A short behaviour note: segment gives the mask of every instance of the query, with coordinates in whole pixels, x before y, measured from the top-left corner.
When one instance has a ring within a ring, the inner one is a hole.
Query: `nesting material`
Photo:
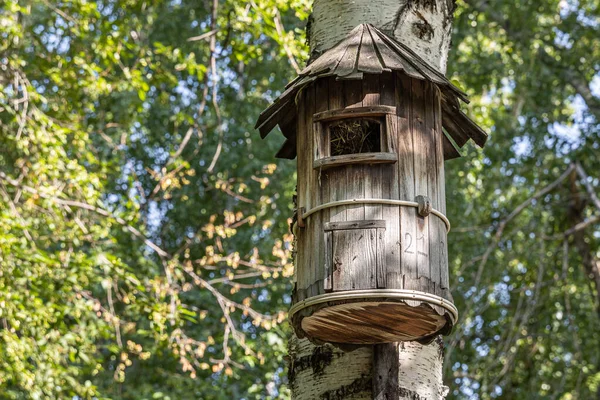
[[[371,119],[346,119],[332,123],[329,127],[330,137],[330,147],[331,156],[376,152],[381,151],[381,126],[379,122]]]

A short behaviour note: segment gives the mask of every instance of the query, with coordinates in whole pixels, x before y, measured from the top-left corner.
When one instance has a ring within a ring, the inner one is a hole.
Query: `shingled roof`
[[[448,79],[409,48],[370,24],[361,24],[352,30],[346,38],[320,56],[309,65],[292,81],[286,86],[286,90],[265,110],[260,114],[256,126],[263,139],[277,124],[287,139],[275,157],[292,159],[296,157],[296,112],[295,100],[297,93],[310,83],[322,77],[334,76],[338,79],[362,79],[364,74],[379,74],[383,72],[398,71],[416,79],[428,81],[437,85],[442,94],[442,124],[444,129],[458,147],[462,148],[470,138],[482,148],[487,139],[487,134],[460,110],[459,100],[468,103],[467,95],[452,84]],[[444,144],[445,159],[461,156],[447,137]]]

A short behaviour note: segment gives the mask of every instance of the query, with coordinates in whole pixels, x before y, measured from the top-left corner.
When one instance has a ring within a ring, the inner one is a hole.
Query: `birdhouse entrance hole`
[[[328,127],[330,139],[330,152],[331,156],[339,156],[343,155],[378,152],[382,152],[381,145],[381,122],[376,120],[363,118],[361,119],[348,119],[331,122]]]

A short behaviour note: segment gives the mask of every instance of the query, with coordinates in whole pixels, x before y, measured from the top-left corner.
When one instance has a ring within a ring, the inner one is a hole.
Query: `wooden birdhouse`
[[[446,217],[444,161],[461,156],[458,151],[470,138],[482,147],[488,136],[459,109],[459,100],[467,102],[466,95],[411,50],[371,25],[359,25],[342,41],[312,62],[260,116],[257,125],[263,139],[277,124],[287,139],[276,157],[297,159],[297,220],[294,230],[296,237],[296,281],[290,318],[298,336],[324,342],[362,344],[418,340],[426,343],[438,334],[448,333],[458,317],[449,288],[447,239],[450,223]]]

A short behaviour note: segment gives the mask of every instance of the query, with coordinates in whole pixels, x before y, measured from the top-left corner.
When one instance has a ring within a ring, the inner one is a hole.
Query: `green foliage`
[[[553,189],[529,202],[536,194],[558,179],[574,161],[579,162],[591,178],[589,183],[598,188],[600,93],[591,94],[591,82],[600,71],[599,58],[600,10],[594,1],[527,1],[523,2],[467,0],[459,4],[455,22],[454,49],[451,53],[449,76],[460,81],[473,99],[468,113],[492,133],[484,151],[470,151],[464,158],[447,163],[448,213],[456,228],[450,235],[451,282],[461,321],[448,343],[446,374],[453,398],[558,399],[589,399],[598,397],[597,375],[600,370],[600,316],[595,283],[585,266],[599,261],[598,222],[587,225],[580,234],[565,237],[561,234],[584,220],[600,213],[593,204],[580,176],[572,172]]]
[[[291,58],[305,59],[306,49],[296,41],[301,31],[282,31],[306,18],[307,4],[260,0],[247,5],[234,1],[207,3],[171,1],[134,1],[4,2],[0,11],[0,365],[0,397],[9,399],[46,398],[197,399],[265,398],[283,396],[285,313],[289,303],[290,245],[287,222],[293,190],[292,165],[278,165],[271,161],[279,143],[256,141],[251,128],[256,115],[274,95],[270,86],[283,87],[293,71],[286,75]]]
[[[302,29],[311,6],[307,1],[260,0],[207,2],[179,1],[6,1],[0,7],[0,393],[2,398],[223,399],[286,398],[284,360],[287,325],[282,323],[289,303],[290,239],[287,224],[295,182],[292,162],[272,160],[282,138],[261,141],[251,128],[260,112],[288,82],[307,55]],[[469,114],[492,133],[483,152],[470,148],[464,158],[447,163],[448,214],[455,227],[450,237],[452,288],[462,321],[448,341],[446,372],[452,398],[560,399],[595,398],[600,387],[600,324],[596,288],[587,267],[599,259],[598,213],[581,178],[572,171],[545,194],[535,197],[578,161],[598,187],[600,99],[590,84],[598,76],[600,11],[595,1],[499,1],[467,0],[458,3],[449,77],[472,96]],[[574,235],[561,234],[582,222],[588,223]]]

